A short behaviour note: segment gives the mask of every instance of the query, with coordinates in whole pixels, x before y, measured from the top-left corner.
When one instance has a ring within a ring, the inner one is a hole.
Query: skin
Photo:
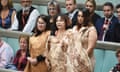
[[[3,8],[3,10],[1,12],[1,17],[6,18],[8,16],[9,12],[8,5],[7,7],[8,1],[9,0],[1,0],[1,4]],[[14,21],[14,17],[16,13],[14,10],[11,17],[12,25]],[[4,21],[3,22],[4,24]]]
[[[117,15],[120,22],[120,8],[117,9]]]
[[[109,6],[104,6],[103,8],[104,16],[108,18],[110,18],[113,14],[113,9]]]
[[[46,27],[46,25],[45,21],[41,18],[39,18],[37,23],[37,27],[39,31],[44,31]],[[28,61],[30,61],[32,65],[36,65],[38,63],[36,58],[34,58],[28,57],[28,59],[27,57]]]
[[[79,22],[77,23],[82,24],[84,20],[83,14],[80,10],[77,17],[78,21]]]
[[[21,5],[24,7],[29,7],[31,5],[32,1],[30,0],[21,0]]]
[[[88,10],[89,8],[90,13],[94,13],[95,8],[93,4],[89,1],[87,2],[86,2],[85,6]]]
[[[72,13],[76,8],[76,4],[72,1],[74,0],[66,0],[66,10],[70,13]]]
[[[51,5],[47,8],[49,9],[49,14],[50,16],[54,16],[58,14],[57,9],[58,8],[53,5]]]
[[[95,29],[93,29],[89,31],[88,38],[88,45],[87,52],[89,57],[91,57],[96,44],[97,38],[97,33]],[[78,13],[78,23],[81,24],[82,24],[84,20],[83,14],[80,10]]]
[[[56,23],[56,25],[59,31],[60,30],[65,30],[65,23],[63,19],[62,20],[60,16],[58,16]]]
[[[27,48],[27,42],[25,38],[21,38],[19,42],[20,46],[21,51],[22,50],[26,50]]]
[[[120,64],[120,54],[119,52],[117,59]]]

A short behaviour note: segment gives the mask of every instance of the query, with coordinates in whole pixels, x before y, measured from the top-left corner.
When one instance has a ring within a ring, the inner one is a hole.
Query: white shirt
[[[35,26],[36,20],[37,18],[40,14],[38,10],[36,9],[34,9],[31,13],[26,24],[25,23],[25,27],[24,27],[22,32],[27,32],[31,33]],[[16,14],[14,18],[15,20],[12,25],[11,30],[18,30],[18,20],[15,19],[17,19]]]
[[[0,48],[0,68],[5,68],[6,65],[11,63],[14,57],[13,49],[5,42],[3,42],[3,44]]]
[[[108,20],[109,24],[107,24],[107,27],[108,29],[104,30],[103,36],[102,37],[102,41],[104,41],[107,31],[108,31],[109,27],[110,24],[113,17],[112,15],[110,18],[106,18],[105,16],[105,20],[109,19]],[[104,24],[103,25],[104,27]]]
[[[72,19],[77,11],[79,10],[77,9],[76,8],[73,12],[68,14],[68,16],[72,21]]]

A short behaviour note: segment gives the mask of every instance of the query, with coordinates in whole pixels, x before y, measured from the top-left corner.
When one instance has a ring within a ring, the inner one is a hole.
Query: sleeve
[[[34,29],[36,20],[39,15],[40,15],[37,9],[34,9],[31,13],[28,20],[26,25],[23,30],[23,32],[30,32]]]
[[[10,63],[9,62],[13,59],[13,51],[11,50],[8,49],[10,48],[6,48],[2,53],[1,55],[0,68],[5,68],[6,65]]]
[[[11,30],[18,30],[18,21],[16,15],[17,14],[15,14],[13,23],[10,29]]]

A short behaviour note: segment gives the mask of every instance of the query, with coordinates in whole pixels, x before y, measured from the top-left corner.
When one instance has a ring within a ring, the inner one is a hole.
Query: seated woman
[[[12,0],[0,0],[0,7],[1,5],[0,10],[0,28],[8,29],[11,28],[11,24],[12,25],[14,21],[14,17],[16,14],[15,8],[14,10],[13,7]]]
[[[20,48],[17,52],[15,57],[13,63],[16,67],[18,71],[23,71],[27,63],[27,59],[26,54],[28,52],[26,52],[28,48],[29,37],[27,36],[21,35],[19,38],[19,42]]]

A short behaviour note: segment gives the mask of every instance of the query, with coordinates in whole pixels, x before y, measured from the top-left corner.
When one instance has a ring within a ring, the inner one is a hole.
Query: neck
[[[8,7],[6,6],[1,9],[3,10],[8,10]]]
[[[22,54],[24,52],[26,52],[26,49],[21,49]]]
[[[65,29],[59,29],[58,32],[60,32],[60,33],[65,31]]]

